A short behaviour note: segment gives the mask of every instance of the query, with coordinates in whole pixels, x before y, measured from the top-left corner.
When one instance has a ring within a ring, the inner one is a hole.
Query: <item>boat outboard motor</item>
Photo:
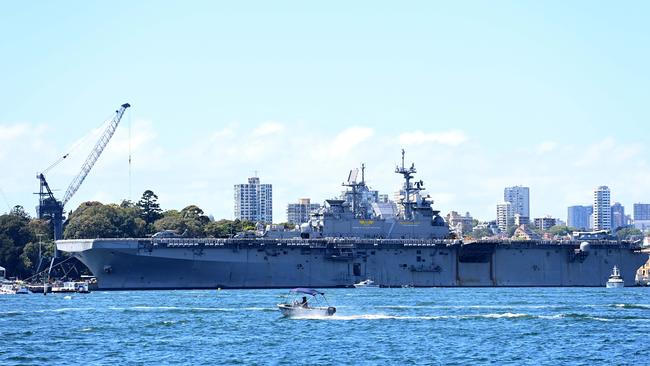
[[[331,315],[335,314],[336,310],[336,308],[331,306],[327,308],[327,314],[331,316]]]

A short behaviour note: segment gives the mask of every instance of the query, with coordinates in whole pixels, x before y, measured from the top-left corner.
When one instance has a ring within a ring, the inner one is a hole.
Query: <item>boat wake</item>
[[[562,308],[566,306],[558,305],[386,305],[384,306],[376,306],[377,308],[394,309],[534,309],[557,308]]]
[[[500,319],[521,320],[537,320],[541,319],[548,320],[598,321],[603,322],[622,321],[620,320],[649,322],[650,318],[634,316],[600,316],[588,314],[576,313],[564,313],[548,315],[539,315],[533,314],[505,312],[505,313],[472,314],[450,315],[395,315],[379,313],[375,314],[352,314],[348,315],[342,314],[336,314],[332,316],[305,316],[293,317],[290,319],[320,320],[337,321],[376,320],[398,320],[413,321],[454,320]]]
[[[306,316],[292,317],[292,319],[306,319],[329,320],[340,320],[344,321],[357,320],[426,320],[451,319],[462,319],[493,318],[517,318],[534,317],[528,314],[510,313],[478,314],[456,315],[443,315],[421,316],[410,316],[392,315],[380,313],[378,314],[356,314],[348,315],[336,314],[332,316]]]
[[[613,304],[609,306],[611,306],[616,308],[629,309],[637,309],[650,310],[650,305],[644,304]]]

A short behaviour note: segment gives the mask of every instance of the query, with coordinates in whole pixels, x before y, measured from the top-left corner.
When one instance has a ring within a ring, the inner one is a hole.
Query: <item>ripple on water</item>
[[[333,317],[298,319],[284,319],[275,307],[282,290],[221,291],[216,297],[213,291],[94,292],[92,297],[75,296],[72,302],[60,297],[30,296],[2,300],[0,304],[0,332],[3,336],[0,357],[0,365],[63,363],[74,364],[161,364],[181,363],[204,364],[261,364],[303,361],[315,364],[471,364],[475,363],[570,364],[599,359],[599,363],[616,364],[621,354],[639,361],[650,359],[650,350],[638,347],[636,340],[647,338],[647,328],[643,322],[650,322],[650,296],[645,289],[630,289],[617,294],[616,300],[603,296],[600,289],[517,289],[379,289],[368,291],[328,290],[328,300],[340,310]],[[373,345],[360,352],[359,345]]]

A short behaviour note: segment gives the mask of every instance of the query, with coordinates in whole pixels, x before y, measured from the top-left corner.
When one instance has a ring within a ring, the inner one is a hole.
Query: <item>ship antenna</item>
[[[361,164],[362,176],[361,183],[364,184],[365,184],[365,163],[363,163]]]
[[[405,199],[402,203],[404,207],[404,216],[406,220],[412,219],[412,207],[413,203],[410,199],[411,192],[415,192],[418,191],[418,188],[412,188],[410,182],[413,177],[413,175],[417,172],[415,168],[414,164],[408,169],[405,168],[405,152],[402,148],[402,163],[401,167],[396,167],[395,173],[403,175],[405,180],[404,190],[406,195]]]

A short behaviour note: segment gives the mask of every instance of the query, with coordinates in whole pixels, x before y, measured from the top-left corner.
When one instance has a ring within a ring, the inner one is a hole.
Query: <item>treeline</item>
[[[231,220],[211,220],[202,209],[195,205],[188,206],[179,211],[175,210],[163,211],[160,207],[157,196],[151,190],[147,190],[143,194],[141,199],[136,203],[126,200],[119,204],[103,204],[99,202],[86,202],[81,204],[70,216],[65,226],[63,238],[70,239],[97,238],[108,238],[145,237],[164,230],[171,230],[186,237],[207,237],[224,238],[231,237],[237,233],[242,231],[255,229],[255,223],[249,221]]]
[[[146,190],[138,202],[124,201],[119,204],[103,204],[99,202],[85,202],[70,214],[64,225],[64,239],[73,239],[146,237],[163,230],[171,230],[186,237],[207,237],[224,238],[231,237],[240,232],[255,229],[255,223],[249,221],[231,220],[213,220],[206,215],[202,209],[194,205],[187,206],[181,210],[171,210],[163,211],[158,203],[158,197],[152,191]],[[0,266],[5,267],[8,275],[23,278],[33,275],[38,268],[41,258],[51,258],[54,252],[55,246],[52,235],[53,231],[50,222],[32,218],[25,211],[22,206],[15,206],[8,214],[0,215]],[[40,270],[44,269],[47,263],[40,263]]]
[[[35,272],[40,263],[42,269],[47,264],[39,262],[40,258],[47,257],[51,257],[54,251],[55,244],[52,240],[52,231],[48,222],[41,220],[31,218],[25,211],[22,206],[15,206],[8,214],[0,215],[0,266],[5,267],[7,275],[23,278],[27,277]],[[39,248],[42,254],[39,258]]]

